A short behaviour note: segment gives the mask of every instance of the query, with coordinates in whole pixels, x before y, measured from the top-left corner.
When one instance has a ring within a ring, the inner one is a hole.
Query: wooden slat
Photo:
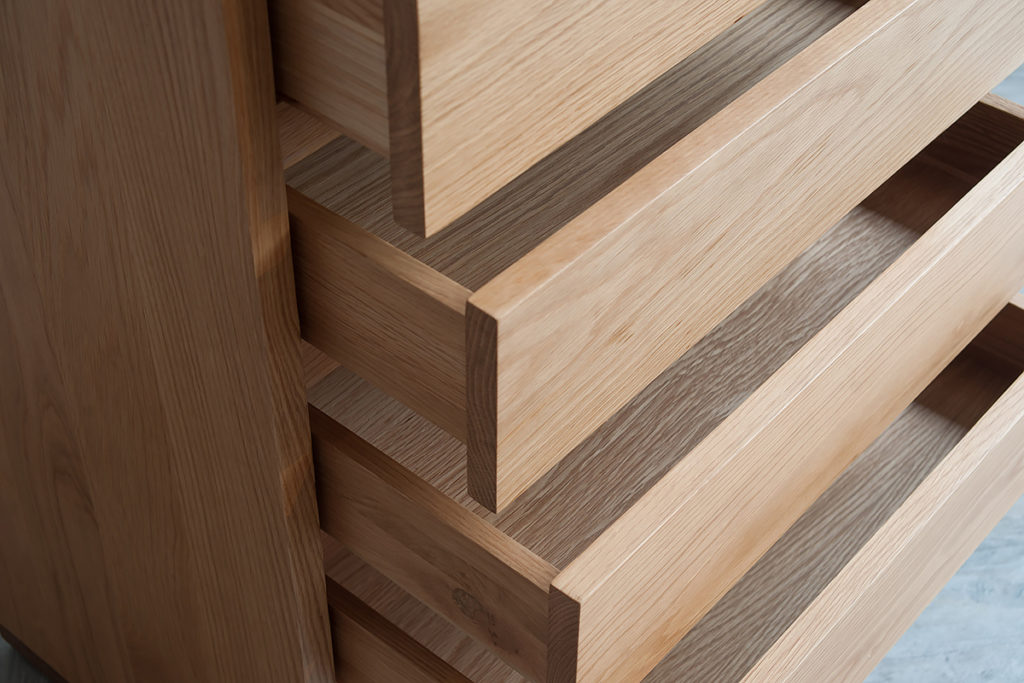
[[[957,176],[917,163],[890,180],[870,203],[874,208],[855,211],[711,335],[583,445],[542,486],[529,491],[503,515],[491,518],[498,528],[560,567],[575,557],[643,492],[719,423],[747,393],[754,389],[842,308],[942,214],[952,208],[971,185]],[[839,528],[837,537],[829,520],[864,509],[878,522],[891,511],[890,496],[906,490],[909,473],[883,469],[886,485],[877,487],[869,479],[877,464],[898,461],[895,453],[918,453],[927,461],[928,451],[956,441],[962,433],[943,429],[929,436],[939,425],[909,416],[897,434],[869,450],[876,451],[852,478],[856,482],[866,479],[870,494],[857,494],[863,487],[854,483],[855,500],[845,504],[846,494],[827,495],[824,512],[808,512],[827,521],[808,521],[810,538],[798,535],[784,544],[793,551],[774,552],[774,560],[744,579],[734,596],[720,603],[654,673],[655,680],[736,680],[802,610],[794,608],[793,593],[778,577],[801,577],[800,595],[810,599],[841,566],[830,550],[827,562],[800,550],[838,542],[855,552],[866,536]],[[421,418],[342,370],[318,386],[310,400],[464,505],[480,511],[465,494],[462,446]],[[443,635],[443,627],[396,606],[404,626],[457,661],[473,662],[464,672],[478,680],[506,680],[500,664],[490,665],[467,653],[480,651]],[[913,212],[903,211],[903,202],[930,208]],[[895,451],[897,437],[912,443]],[[766,631],[756,614],[773,624]],[[901,226],[885,214],[907,219]],[[801,568],[808,563],[816,568],[808,574]],[[588,515],[576,514],[585,505]]]
[[[281,93],[332,121],[344,133],[382,154],[387,154],[389,147],[385,41],[381,0],[271,0],[268,4],[270,11],[277,87]]]
[[[471,683],[468,679],[440,658],[328,577],[327,584],[327,595],[330,608],[336,673],[339,683],[380,683],[392,681],[406,683]]]
[[[464,307],[469,291],[375,236],[369,234],[290,188],[288,198],[294,248],[294,260],[303,338],[339,362],[362,375],[459,438],[465,439]]]
[[[706,439],[555,579],[552,586],[550,674],[553,680],[589,680],[600,675],[626,680],[643,676],[686,633],[825,489],[850,461],[875,437],[1014,294],[1024,274],[1024,229],[1016,219],[1024,208],[1024,151],[1022,147],[1005,161]]]
[[[1024,460],[1019,456],[1024,439],[1024,378],[1019,379],[849,563],[745,677],[746,681],[860,681],[866,676],[1009,509],[1024,493]],[[1016,344],[1024,344],[1024,336],[1016,336]]]
[[[315,445],[322,528],[366,561],[467,632],[493,648],[514,667],[537,679],[545,672],[548,587],[556,572],[554,567],[450,499],[314,408],[311,414]]]
[[[495,510],[504,507],[834,223],[1024,60],[1024,44],[1014,40],[1024,29],[1024,15],[1014,1],[890,0],[870,3],[470,297],[467,328],[483,337],[467,341],[470,487],[476,497]]]
[[[280,158],[274,133],[273,91],[266,12],[260,4],[227,0],[66,2],[5,3],[0,22],[0,174],[0,547],[0,622],[62,675],[73,681],[323,681],[333,678],[307,419],[304,403]]]
[[[344,369],[335,373],[317,386],[309,398],[315,405],[453,499],[496,524],[503,531],[558,566],[565,566],[689,451],[698,445],[748,394],[752,393],[920,237],[914,230],[879,213],[858,209],[849,215],[625,407],[584,442],[549,475],[499,515],[489,514],[466,493],[465,446],[436,426]],[[953,206],[962,192],[923,198]],[[901,181],[892,193],[909,192],[915,184]],[[926,180],[937,182],[934,172]]]

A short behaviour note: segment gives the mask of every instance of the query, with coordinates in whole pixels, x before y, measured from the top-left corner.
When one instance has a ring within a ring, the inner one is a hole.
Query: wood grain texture
[[[898,173],[770,283],[587,440],[545,478],[500,515],[484,515],[499,528],[558,567],[564,567],[607,530],[610,525],[675,466],[686,467],[690,456],[679,460],[723,423],[725,418],[823,327],[909,246],[943,219],[974,186],[966,175],[931,160],[949,140],[940,140]],[[336,374],[314,389],[311,400],[365,439],[479,515],[481,507],[466,496],[462,445],[427,422],[368,389],[349,373]],[[958,244],[948,235],[930,238],[933,244]],[[913,262],[901,261],[904,273],[913,272]],[[1004,168],[1003,180],[1014,175]],[[589,514],[577,514],[584,505]],[[985,116],[984,104],[976,111]],[[1012,229],[1005,238],[1014,240]]]
[[[852,213],[589,438],[546,477],[499,515],[489,513],[466,493],[465,446],[423,418],[345,370],[334,373],[311,391],[311,402],[414,473],[557,566],[567,565],[675,464],[718,426],[745,398],[777,370],[918,238],[917,232],[876,212],[859,210]]]
[[[278,550],[290,561],[296,612],[295,629],[300,641],[304,677],[315,680],[332,674],[319,530],[308,419],[304,406],[306,396],[299,346],[300,341],[295,288],[280,151],[273,96],[271,55],[267,38],[267,16],[263,7],[240,0],[225,0],[223,7],[227,60],[231,67],[238,152],[241,162],[245,216],[249,232],[255,281],[259,298],[262,326],[255,329],[266,347],[273,426],[287,537]]]
[[[268,4],[270,9],[276,79],[279,92],[329,120],[347,135],[381,154],[387,155],[389,147],[385,40],[381,0],[271,0]]]
[[[579,604],[580,614],[576,640],[551,632],[551,661],[562,661],[555,648],[577,653],[577,670],[557,674],[586,680],[594,676],[641,677],[687,632],[797,518],[853,459],[1011,298],[1024,278],[1024,233],[1015,218],[1024,208],[1024,149],[1020,147],[904,255],[740,407],[557,577],[553,585],[566,599]],[[840,415],[830,408],[840,402],[844,407]]]
[[[465,439],[466,427],[465,392],[465,304],[469,291],[380,239],[368,233],[290,188],[288,198],[295,256],[294,260],[303,338],[339,362],[362,375],[459,438]]]
[[[500,516],[485,514],[482,507],[465,494],[464,446],[413,412],[399,405],[342,369],[313,389],[310,400],[421,477],[558,566],[566,565],[734,408],[916,239],[918,233],[869,210],[852,214],[682,360],[554,470],[541,487],[531,490]],[[420,638],[437,625],[417,631]],[[587,516],[577,512],[586,505]],[[332,505],[325,499],[324,511]]]
[[[317,458],[317,475],[322,507],[321,523],[324,531],[345,544],[360,557],[480,641],[488,644],[512,665],[537,679],[545,672],[547,621],[547,591],[556,569],[483,520],[462,507],[314,408],[311,415]]]
[[[325,535],[325,565],[328,577],[350,591],[383,617],[454,667],[461,674],[474,681],[484,680],[497,683],[521,683],[527,679],[510,668],[483,645],[471,638],[436,612],[408,594],[367,565],[336,541]]]
[[[429,241],[418,240],[392,222],[387,168],[373,154],[348,140],[329,145],[290,172],[290,182],[300,191],[466,287],[479,286],[599,198],[759,80],[848,15],[849,7],[817,0],[785,0],[769,4],[748,17],[532,171],[451,231]],[[365,297],[339,310],[340,297],[324,298],[327,310],[315,311],[321,300],[308,298],[305,318],[320,317],[339,320],[343,313],[346,326],[381,329],[372,313],[394,306],[385,291],[363,285],[345,290],[348,297]],[[343,249],[332,252],[332,274],[364,269],[361,255]],[[427,363],[408,369],[415,383],[427,385],[439,372]],[[403,316],[382,331],[405,339],[421,337],[417,329],[402,329]],[[325,224],[322,231],[331,240],[342,240],[342,234]],[[317,273],[300,271],[299,286]],[[390,259],[377,264],[404,263],[401,259]],[[743,54],[757,54],[757,59],[742,59]],[[367,321],[358,316],[365,312],[372,314]],[[352,265],[344,259],[354,256]]]
[[[739,681],[823,592],[844,567],[887,522],[1013,381],[1013,376],[965,353],[940,375],[895,422],[839,478],[725,597],[644,680],[650,683],[713,682],[724,683]],[[520,682],[525,680],[423,606],[328,540],[328,573],[370,602],[409,633],[443,656],[471,680]],[[959,407],[952,411],[932,409],[939,402],[936,397],[956,397]],[[867,627],[849,637],[848,644],[872,637],[873,629]],[[817,680],[829,679],[833,670]]]
[[[330,605],[337,680],[347,683],[379,683],[392,681],[406,683],[472,683],[468,679],[443,660],[332,580],[328,578],[327,593]]]
[[[234,2],[109,2],[88,4],[53,2],[5,4],[0,29],[3,184],[0,188],[0,400],[3,600],[0,621],[69,680],[136,681],[225,680],[280,681],[325,680],[333,675],[300,367],[280,161],[276,142],[266,17],[257,4]]]
[[[421,219],[407,226],[425,237],[434,234],[761,4],[765,0],[661,0],[640,4],[625,1],[599,2],[588,0],[554,3],[532,0],[483,7],[469,0],[386,0],[385,5],[388,64],[388,90],[392,137],[391,159],[398,220]]]
[[[772,0],[743,20],[523,174],[441,234],[424,241],[394,223],[388,162],[350,139],[339,139],[294,168],[287,176],[289,185],[471,290],[478,289],[695,129],[850,14],[849,6],[830,0]]]
[[[303,374],[305,385],[308,391],[312,390],[317,384],[339,368],[339,364],[305,341],[301,341],[300,350],[303,366]]]
[[[470,476],[489,477],[496,461],[496,479],[473,487],[491,486],[498,510],[515,498],[763,284],[1024,60],[1024,46],[1012,39],[1024,29],[1024,16],[1014,2],[964,2],[960,0],[871,2],[471,296],[469,307],[496,320],[497,347],[467,358],[468,365],[494,368],[494,378],[467,384],[470,444],[497,442],[497,452],[469,450]],[[484,347],[469,341],[469,352]]]
[[[744,680],[759,681],[859,681],[864,678],[1024,492],[1024,460],[1019,456],[1024,439],[1024,379],[1019,379],[859,552],[755,666]]]
[[[341,136],[341,132],[312,115],[285,101],[279,101],[276,108],[278,132],[282,163],[285,169],[292,167],[313,153]]]

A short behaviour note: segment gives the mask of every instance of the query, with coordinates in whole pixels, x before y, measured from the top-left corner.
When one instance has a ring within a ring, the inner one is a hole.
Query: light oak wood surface
[[[371,152],[343,139],[296,165],[289,175],[291,184],[310,197],[397,247],[391,253],[377,243],[375,267],[384,270],[383,279],[407,280],[408,261],[400,249],[465,287],[479,287],[613,188],[624,177],[642,167],[849,14],[847,5],[805,0],[770,3],[734,27],[573,142],[446,234],[428,241],[417,240],[392,221],[387,168]],[[382,328],[380,313],[395,310],[394,304],[361,282],[341,297],[325,289],[330,279],[297,260],[298,286],[307,338],[314,333],[321,347],[333,349],[335,358],[344,357],[349,367],[366,367],[382,353],[379,344],[331,344],[333,340],[378,339],[383,331],[394,335],[400,358],[416,353],[418,363],[375,363],[368,375],[379,386],[391,387],[406,404],[421,405],[433,394],[442,397],[441,406],[465,394],[464,368],[432,365],[431,359],[448,357],[453,346],[432,333],[401,324],[411,314],[407,305]],[[308,229],[337,260],[331,269],[340,276],[365,270],[365,260],[344,261],[346,255],[358,253],[347,245],[358,236],[349,223],[343,231],[326,222],[321,227],[294,220],[293,233],[299,243]],[[292,117],[282,124],[282,145],[315,134],[286,133],[300,119]],[[435,416],[448,430],[464,439],[465,423]],[[352,297],[370,294],[367,300],[353,302]],[[757,59],[741,59],[744,53],[757,54]],[[725,62],[731,65],[726,73],[720,69]],[[456,291],[454,283],[443,288]]]
[[[427,236],[437,232],[749,12],[765,0],[655,0],[648,2],[573,0],[555,3],[537,0],[481,5],[475,0],[417,0],[413,2],[385,2],[388,37],[388,82],[393,196],[398,221]]]
[[[584,444],[548,477],[499,516],[485,512],[465,491],[464,445],[343,369],[312,390],[311,400],[387,454],[438,488],[413,519],[426,518],[428,509],[444,509],[447,494],[509,534],[508,546],[523,544],[558,566],[565,566],[666,471],[718,424],[741,397],[759,385],[917,237],[914,231],[868,217],[857,217],[834,231],[703,344],[681,360],[677,366]],[[434,589],[436,575],[444,587],[461,574],[445,569],[446,561],[434,559],[440,570],[427,568],[400,543],[412,547],[442,535],[389,523],[387,535],[350,513],[342,492],[331,495],[321,488],[323,525],[337,538],[357,548],[383,548],[381,538],[388,535],[399,542],[386,544],[388,556],[361,554],[407,590],[461,624],[454,594],[470,594],[483,609],[469,616],[495,623],[496,632],[517,628],[505,624],[517,614],[504,611],[489,595],[500,594],[507,582],[493,571],[481,574],[488,582],[461,582],[460,591]],[[318,449],[318,482],[343,481],[343,472],[353,466],[342,451]],[[519,661],[473,624],[462,626],[512,665]],[[378,516],[388,520],[397,516],[394,510]],[[536,672],[536,654],[532,665],[518,669]],[[546,587],[541,612],[547,616]],[[546,621],[542,630],[533,632],[546,639]],[[396,486],[391,497],[402,494]],[[584,505],[589,514],[578,515]]]
[[[512,204],[488,203],[434,242],[394,236],[384,167],[354,145],[338,140],[295,168],[289,181],[304,193],[471,289],[465,378],[422,365],[410,382],[450,398],[465,381],[471,491],[496,511],[509,504],[723,318],[941,130],[1023,57],[1004,41],[981,39],[987,29],[1008,30],[1023,18],[1005,3],[987,4],[979,11],[908,0],[902,3],[876,0],[835,26],[853,8],[838,2],[779,2],[766,5],[701,50],[645,92],[597,126],[611,137],[588,137],[589,150],[608,142],[606,175],[562,187],[556,171],[586,158],[588,147],[571,144],[516,182]],[[679,125],[663,137],[626,122],[648,120],[629,107],[644,98],[662,105],[665,118]],[[779,35],[776,22],[784,18],[794,27],[792,43],[767,54],[764,66],[750,57]],[[744,65],[712,88],[706,87],[724,63]],[[876,77],[875,62],[883,57],[907,62]],[[724,184],[734,188],[726,205],[717,199]],[[575,177],[594,176],[584,160]],[[858,92],[855,106],[836,93]],[[786,63],[786,59],[816,37],[817,42]],[[853,159],[856,163],[832,165],[835,156]],[[365,322],[352,317],[344,324],[358,327]],[[910,129],[899,122],[913,118],[918,123]],[[922,33],[934,18],[937,29]]]
[[[322,528],[334,538],[342,539],[349,548],[479,640],[490,643],[518,669],[537,679],[545,673],[548,588],[558,570],[419,478],[319,411],[313,409],[311,417],[315,445]]]
[[[456,436],[465,438],[465,305],[470,292],[448,278],[295,191],[288,191],[303,338],[398,398]]]
[[[279,87],[284,94],[330,118],[362,144],[390,156],[396,215],[409,229],[424,236],[435,234],[766,0],[657,0],[647,3],[578,1],[552,3],[535,0],[484,5],[472,0],[272,0]]]
[[[74,2],[5,3],[0,13],[0,383],[0,622],[65,678],[78,681],[324,681],[333,677],[287,229],[285,197],[275,127],[267,16],[258,2]]]
[[[272,0],[267,3],[270,9],[276,83],[278,91],[329,120],[340,130],[373,150],[386,155],[389,148],[387,75],[382,0]]]
[[[707,605],[693,608],[693,621],[658,643],[666,650],[648,656],[648,669],[695,623],[849,462],[1012,294],[1024,279],[1021,237],[1007,218],[1016,209],[1022,152],[1016,152],[972,190],[974,179],[933,160],[961,126],[969,130],[976,118],[972,112],[945,137],[904,168],[816,245],[588,440],[542,482],[500,515],[485,515],[517,541],[561,569],[591,554],[598,559],[632,558],[648,551],[642,546],[629,547],[615,531],[648,500],[671,507],[678,497],[671,492],[731,486],[746,471],[717,440],[761,434],[738,449],[751,451],[745,465],[762,455],[786,473],[778,485],[786,490],[776,537],[770,527],[747,532],[744,523],[763,524],[759,516],[701,515],[695,507],[676,517],[684,527],[688,520],[730,520],[699,552],[722,558],[731,549],[751,553],[732,579],[728,568],[700,575],[721,587],[705,591]],[[482,514],[464,494],[460,444],[342,372],[328,379],[313,394],[314,402],[419,476]],[[604,595],[618,612],[647,599],[646,585],[667,585],[659,566],[681,577],[695,553],[673,554],[660,544],[640,566],[631,566],[614,592],[588,595],[599,606]],[[566,647],[585,655],[588,643],[602,639],[602,653],[633,637],[617,629],[642,630],[643,623],[620,621],[616,614]],[[835,404],[813,392],[843,393],[848,381],[863,389],[869,400],[844,398],[852,416],[846,423],[815,407]],[[785,446],[793,455],[831,453],[828,429],[836,427],[851,435],[837,441],[843,454],[802,462],[795,473],[773,449]],[[909,343],[900,354],[879,354],[873,344],[887,346],[902,338],[926,342],[924,350]],[[957,325],[945,330],[934,291],[952,292],[942,300],[943,311],[956,310]],[[828,422],[807,441],[785,431],[820,420]],[[706,509],[747,495],[719,491],[701,499]],[[834,315],[894,259],[893,267],[832,321]],[[650,637],[623,647],[632,663]],[[775,376],[768,377],[824,326],[824,330]],[[659,605],[647,603],[636,611],[642,619],[658,612]],[[659,577],[644,585],[629,580],[651,571]],[[418,589],[386,567],[382,569],[415,594]],[[670,538],[702,538],[698,534],[675,528]],[[705,458],[711,473],[704,483],[696,470]],[[798,399],[776,410],[779,394]],[[755,537],[754,548],[728,539]],[[592,513],[582,518],[573,512],[583,505]],[[694,478],[695,486],[679,485],[678,478]],[[553,584],[574,578],[563,570]],[[983,116],[998,100],[977,107]],[[626,679],[642,675],[634,670],[621,673]],[[798,388],[804,373],[810,380],[805,389]],[[749,429],[732,424],[750,419]],[[895,363],[891,372],[873,369]],[[669,616],[686,611],[675,604]],[[735,410],[754,389],[754,397]],[[794,495],[790,481],[803,492]]]
[[[1019,374],[989,361],[972,347],[946,369],[876,441],[859,457],[728,594],[697,625],[644,680],[650,683],[713,680],[723,683],[741,680],[766,653],[786,650],[774,645],[793,624],[810,625],[808,607],[818,602],[848,562],[873,558],[876,565],[884,568],[889,546],[872,541],[908,500],[918,500],[917,489],[951,451],[963,453],[965,446],[954,447],[977,422],[979,428],[971,438],[984,439],[987,432],[978,421]],[[475,642],[328,540],[329,574],[352,589],[474,681],[521,681],[525,680]],[[859,652],[856,644],[873,637],[875,630],[865,627],[849,634],[845,646]],[[827,631],[833,612],[818,612],[811,637]],[[1009,305],[991,325],[1000,330],[999,320],[1020,311]],[[901,593],[901,583],[882,584],[892,597]],[[887,646],[875,647],[872,656],[881,658]],[[952,521],[948,529],[955,530],[966,518]],[[785,675],[780,667],[772,675]]]
[[[550,661],[555,678],[587,679],[608,674],[629,678],[644,674],[645,660],[654,664],[788,527],[867,444],[1004,305],[1024,281],[1024,233],[1015,218],[1024,208],[1024,148],[1019,148],[976,188],[732,415],[554,580]]]
[[[1010,508],[1024,493],[1024,460],[1020,456],[1024,438],[1024,377],[1015,383],[846,566],[746,676],[745,681],[860,681],[868,674]],[[1024,346],[1024,337],[1017,336],[1016,343]]]
[[[514,181],[440,235],[424,240],[411,234],[393,222],[388,162],[350,139],[341,139],[294,167],[288,175],[289,184],[321,204],[380,237],[471,290],[478,289],[665,151],[849,15],[850,6],[829,0],[774,0],[757,10]]]
[[[1024,60],[1024,44],[1009,45],[1024,28],[1024,16],[1014,2],[910,1],[870,3],[470,297],[467,331],[482,330],[483,340],[467,339],[470,487],[479,499],[500,509],[533,482],[838,219]]]

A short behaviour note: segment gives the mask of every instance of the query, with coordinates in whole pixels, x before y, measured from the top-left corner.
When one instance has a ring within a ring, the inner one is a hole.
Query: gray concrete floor
[[[999,524],[868,678],[867,683],[973,683],[977,682],[1024,683],[1024,502],[1023,498]],[[0,683],[41,683],[46,680],[0,639]],[[1023,66],[994,92],[1024,104],[1024,70]]]

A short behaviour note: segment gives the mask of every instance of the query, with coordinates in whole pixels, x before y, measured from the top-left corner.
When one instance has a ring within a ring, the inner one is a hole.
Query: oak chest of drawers
[[[223,249],[254,257],[234,276],[214,247],[139,260],[137,269],[169,287],[136,301],[140,315],[103,323],[149,348],[190,320],[165,371],[124,370],[164,398],[169,377],[184,378],[179,402],[246,431],[246,439],[174,418],[167,432],[206,435],[181,453],[219,446],[218,457],[253,477],[221,476],[203,456],[169,468],[174,499],[201,521],[187,532],[142,510],[138,523],[171,558],[204,556],[213,577],[243,576],[239,561],[259,567],[238,588],[275,626],[225,637],[226,658],[194,654],[194,679],[397,681],[814,681],[863,679],[1024,489],[1024,108],[987,93],[1024,60],[1024,6],[1017,0],[779,0],[485,3],[480,0],[269,0],[269,5],[226,1],[112,10],[103,18],[117,48],[96,37],[95,78],[105,78],[131,55],[154,80],[194,73],[195,97],[155,86],[144,150],[104,146],[157,172],[123,175],[147,198],[166,181],[164,205],[185,202],[240,231]],[[156,635],[114,613],[107,652],[66,657],[11,598],[0,622],[69,679],[152,680],[178,666],[124,652],[147,651]],[[34,153],[53,132],[31,93],[59,59],[20,48],[5,99],[21,123],[8,147],[26,150],[4,175],[26,185],[34,163],[78,179],[84,158],[70,142],[64,167]],[[11,199],[5,294],[54,277],[51,243],[31,248],[33,225],[60,226],[46,193]],[[30,333],[11,333],[11,377],[22,378],[8,414],[35,414],[38,381],[30,377]],[[30,306],[9,305],[12,328],[37,316],[66,319],[68,281],[59,279]],[[223,588],[197,580],[211,606],[194,619],[162,616],[174,625],[231,623]],[[92,497],[102,497],[107,446],[75,450]],[[11,27],[64,30],[56,0],[50,12],[15,11]],[[197,140],[194,183],[171,164],[179,139]],[[202,309],[204,279],[212,271],[229,307]],[[210,107],[212,121],[182,125],[160,96],[182,109]],[[152,244],[153,230],[125,238],[113,227],[108,252]],[[147,17],[160,20],[169,42],[128,39]],[[95,523],[105,544],[127,536],[114,512]],[[35,466],[11,465],[12,483],[37,476],[30,438],[17,446]],[[192,391],[220,355],[243,364]],[[50,493],[46,485],[11,498],[15,511]],[[149,476],[126,463],[109,490]],[[111,214],[150,220],[146,198]],[[100,299],[87,268],[64,277]],[[12,582],[30,584],[30,563],[11,562]],[[174,41],[178,31],[195,39],[196,62]],[[110,425],[102,410],[68,420]],[[256,652],[280,666],[249,670]],[[79,95],[101,122],[110,110]],[[197,245],[212,229],[191,218]],[[89,399],[72,391],[70,415]],[[134,577],[155,582],[164,565]]]

